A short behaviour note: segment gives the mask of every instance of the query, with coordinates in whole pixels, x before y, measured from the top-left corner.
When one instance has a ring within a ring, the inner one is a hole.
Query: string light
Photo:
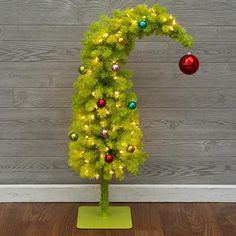
[[[108,33],[104,33],[103,36],[104,37],[108,37],[109,34]]]
[[[122,150],[120,150],[120,153],[123,154],[125,152]]]
[[[90,138],[88,137],[90,136],[85,136],[86,139]]]
[[[97,56],[94,60],[94,63],[98,63],[99,62],[99,58]]]
[[[87,74],[92,74],[92,70],[90,68],[88,71],[87,69]]]
[[[89,160],[85,160],[85,163],[89,163]]]
[[[119,166],[119,169],[123,169],[123,166]]]
[[[114,132],[118,127],[117,126],[113,126],[112,129]]]
[[[114,174],[115,173],[111,170],[110,169],[110,174]]]

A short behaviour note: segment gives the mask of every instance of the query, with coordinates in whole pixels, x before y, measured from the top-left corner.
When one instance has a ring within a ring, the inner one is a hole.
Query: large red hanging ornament
[[[107,163],[111,163],[113,160],[113,155],[111,154],[106,154],[105,156],[105,160]]]
[[[180,60],[179,63],[179,67],[182,72],[188,75],[194,74],[198,69],[199,67],[199,62],[198,58],[190,53],[187,53],[189,54],[183,56]]]
[[[97,101],[97,105],[100,109],[101,108],[105,107],[106,103],[105,99],[101,98]]]

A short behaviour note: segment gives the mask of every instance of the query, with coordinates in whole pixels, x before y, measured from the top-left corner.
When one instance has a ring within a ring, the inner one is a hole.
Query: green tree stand
[[[139,112],[137,106],[137,97],[135,93],[129,90],[132,88],[132,72],[123,68],[128,56],[134,47],[136,38],[141,38],[152,34],[169,36],[170,38],[188,48],[192,46],[192,37],[186,33],[185,29],[178,24],[173,16],[166,11],[166,9],[156,4],[149,8],[145,5],[139,5],[134,8],[129,8],[122,11],[116,10],[111,18],[107,16],[101,16],[100,20],[91,24],[89,31],[85,33],[81,55],[81,60],[82,64],[79,68],[80,75],[74,84],[74,88],[78,91],[73,95],[73,117],[69,135],[70,139],[69,148],[69,159],[68,164],[72,168],[83,178],[100,179],[101,195],[99,207],[84,206],[79,208],[77,227],[80,228],[97,229],[102,228],[113,229],[125,228],[127,229],[132,227],[131,211],[129,207],[125,207],[109,206],[109,183],[113,176],[119,180],[123,180],[126,170],[132,174],[137,176],[139,170],[139,166],[146,160],[147,154],[143,151],[142,136],[142,132],[139,126]]]

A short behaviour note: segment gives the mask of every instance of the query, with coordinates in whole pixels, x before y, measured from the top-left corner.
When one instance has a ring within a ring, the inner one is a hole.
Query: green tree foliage
[[[173,16],[167,12],[165,8],[155,5],[149,8],[145,5],[138,5],[137,7],[126,9],[123,11],[115,10],[111,18],[104,15],[100,17],[100,20],[91,24],[89,29],[84,36],[81,57],[82,66],[80,68],[81,73],[74,84],[74,88],[78,91],[73,95],[73,117],[70,129],[70,135],[78,135],[69,142],[69,166],[79,173],[82,178],[100,178],[105,181],[111,180],[113,176],[120,180],[124,178],[125,170],[134,175],[138,174],[139,166],[147,159],[147,154],[143,151],[142,134],[139,124],[139,112],[138,108],[130,109],[129,102],[137,102],[137,97],[135,93],[130,90],[133,86],[131,79],[132,75],[132,71],[123,68],[128,56],[135,46],[135,39],[153,34],[170,36],[170,38],[186,47],[192,47],[192,37],[186,33],[185,29],[178,24]],[[100,98],[106,101],[105,107],[98,107],[97,103]],[[107,162],[105,158],[107,154],[113,155],[113,161]],[[108,132],[105,138],[101,135],[102,129]],[[111,70],[114,64],[119,66],[118,70]]]

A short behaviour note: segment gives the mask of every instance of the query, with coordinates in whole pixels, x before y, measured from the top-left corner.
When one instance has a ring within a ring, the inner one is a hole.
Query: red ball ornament
[[[105,99],[101,98],[97,101],[97,105],[100,109],[101,108],[105,107],[106,103]]]
[[[179,63],[179,67],[182,72],[188,75],[194,74],[198,69],[199,67],[199,62],[198,58],[190,53],[187,53],[189,54],[183,56],[180,60]]]
[[[105,156],[105,160],[107,163],[111,163],[113,161],[113,157],[112,154],[106,154]]]

